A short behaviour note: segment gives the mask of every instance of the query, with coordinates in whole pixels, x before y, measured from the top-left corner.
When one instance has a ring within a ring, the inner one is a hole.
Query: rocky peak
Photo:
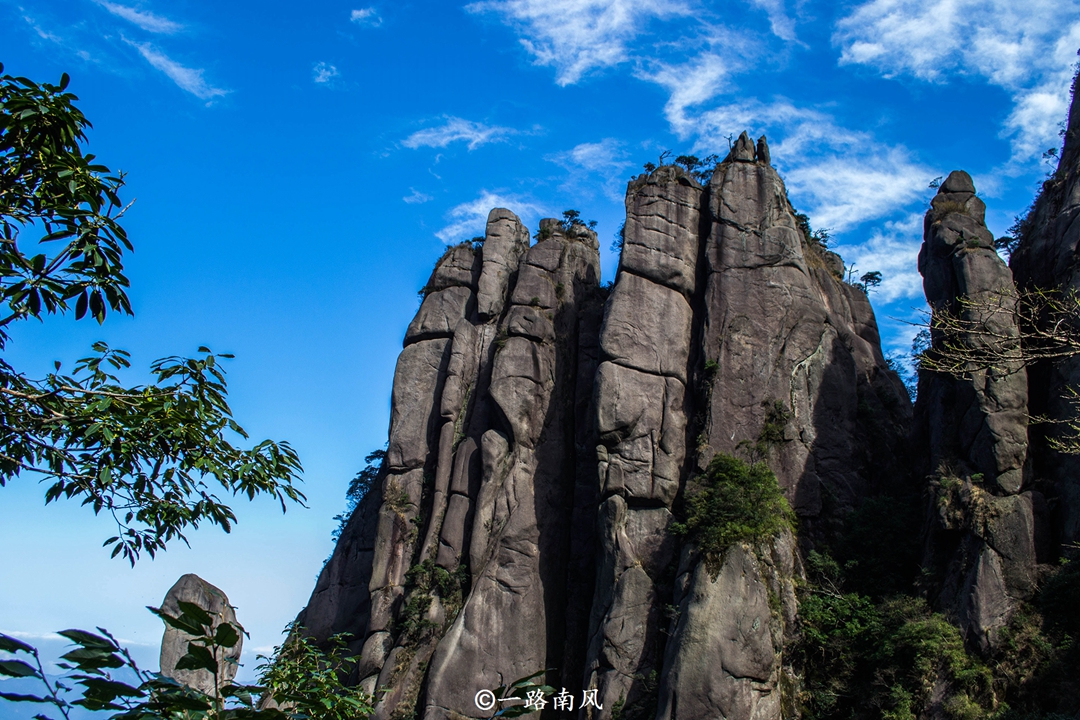
[[[730,150],[725,162],[740,162],[751,163],[756,162],[767,166],[771,164],[771,157],[765,136],[763,135],[758,139],[756,147],[748,132],[743,131]]]
[[[515,214],[493,209],[483,244],[451,248],[435,268],[395,372],[388,456],[378,485],[356,510],[300,619],[319,637],[345,629],[357,634],[358,680],[368,690],[384,687],[375,717],[476,718],[475,692],[548,667],[558,668],[558,683],[577,692],[595,689],[600,706],[659,718],[780,717],[783,689],[795,676],[782,651],[793,636],[799,560],[789,531],[762,545],[733,546],[715,575],[671,528],[688,483],[717,452],[733,453],[760,433],[771,408],[784,407],[782,428],[767,457],[811,539],[825,531],[823,493],[849,508],[891,473],[896,460],[888,444],[871,446],[862,413],[873,413],[900,438],[910,410],[902,385],[884,361],[871,308],[863,291],[842,283],[829,268],[831,259],[803,237],[763,137],[755,145],[745,132],[705,187],[682,168],[664,165],[628,184],[623,248],[616,280],[604,304],[596,234],[583,225],[543,219],[535,245]]]
[[[1001,366],[964,368],[960,376],[924,373],[920,378],[915,427],[925,443],[926,472],[932,478],[930,490],[939,511],[931,516],[923,564],[937,572],[929,586],[933,598],[959,622],[969,642],[987,651],[996,645],[1000,631],[1010,619],[1018,601],[1031,596],[1035,575],[1035,512],[1043,503],[1040,495],[1024,488],[1027,453],[1028,381],[1026,368],[1019,361]],[[984,223],[985,206],[977,196],[969,174],[954,170],[940,187],[925,217],[924,242],[918,259],[926,296],[934,314],[933,351],[941,351],[947,343],[963,343],[974,347],[1013,340],[1018,344],[1020,333],[1015,316],[1006,310],[1017,301],[1012,275],[993,247],[993,238]],[[985,327],[986,333],[945,333],[945,326],[966,328]]]

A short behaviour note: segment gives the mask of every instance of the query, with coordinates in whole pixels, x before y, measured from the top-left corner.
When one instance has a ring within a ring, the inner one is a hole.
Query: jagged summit
[[[599,706],[650,709],[657,718],[780,717],[783,689],[796,677],[782,650],[793,638],[799,563],[794,536],[787,531],[765,545],[732,547],[715,578],[672,528],[687,483],[718,453],[734,453],[771,421],[779,428],[769,460],[809,539],[828,535],[826,516],[852,506],[895,471],[896,450],[872,439],[861,413],[874,412],[900,438],[911,409],[905,390],[883,359],[875,321],[865,293],[837,278],[835,258],[803,233],[762,137],[755,145],[745,132],[705,187],[677,166],[663,166],[630,182],[621,263],[610,294],[601,287],[596,237],[586,227],[542,220],[535,245],[517,216],[504,208],[491,211],[483,244],[450,248],[433,271],[395,372],[388,454],[380,479],[347,526],[300,620],[317,637],[348,630],[361,657],[355,679],[370,691],[384,687],[376,717],[481,718],[474,693],[549,666],[558,669],[550,680],[577,694],[594,689]]]
[[[1009,270],[998,255],[970,175],[956,170],[942,183],[926,214],[919,268],[935,319],[930,359],[942,357],[952,341],[1005,358],[993,366],[966,363],[955,373],[921,371],[914,415],[907,391],[885,359],[866,290],[843,281],[843,260],[822,245],[791,206],[763,135],[755,144],[744,131],[708,179],[673,164],[655,168],[628,183],[622,249],[614,286],[601,288],[597,238],[587,226],[544,218],[535,237],[509,209],[491,210],[483,242],[449,247],[432,272],[396,368],[387,454],[377,482],[347,524],[299,621],[317,638],[350,631],[359,661],[353,681],[378,694],[375,718],[488,718],[495,708],[478,706],[476,693],[549,668],[546,681],[569,694],[544,717],[769,720],[800,717],[800,707],[874,713],[906,696],[923,718],[944,717],[957,708],[1001,709],[1005,694],[1028,707],[1076,708],[1021,694],[1002,638],[1022,642],[1047,565],[1080,536],[1080,464],[1053,451],[1061,423],[1035,431],[1027,419],[1040,413],[1067,424],[1077,416],[1067,390],[1080,386],[1080,359],[1027,360],[1020,356],[1026,325],[1014,315],[1029,288],[1080,290],[1080,142],[1076,99],[1062,162],[1024,223]],[[688,527],[716,467],[757,468],[795,511],[762,535],[744,534],[711,557]],[[934,636],[910,653],[940,653],[891,669],[886,690],[880,655],[835,658],[828,642],[807,655],[808,627],[858,654],[846,632],[886,645]],[[979,690],[984,660],[1013,674]],[[849,569],[862,573],[858,593],[843,585]],[[946,335],[948,317],[966,329],[959,341]],[[842,567],[829,553],[846,548],[850,559]]]

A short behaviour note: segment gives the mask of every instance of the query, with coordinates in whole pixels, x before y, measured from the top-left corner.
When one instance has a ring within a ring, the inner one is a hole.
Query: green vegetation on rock
[[[749,463],[731,455],[719,453],[710,462],[705,472],[694,481],[696,488],[688,493],[686,501],[687,516],[685,523],[672,523],[673,533],[685,535],[696,544],[703,556],[708,570],[715,576],[719,573],[724,553],[732,545],[739,542],[756,542],[773,536],[782,530],[793,526],[794,514],[779,488],[775,474],[762,462]]]

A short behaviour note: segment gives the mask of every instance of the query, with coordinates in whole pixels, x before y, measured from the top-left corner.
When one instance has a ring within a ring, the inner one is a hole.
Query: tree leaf
[[[37,670],[24,662],[16,660],[0,660],[0,675],[17,678],[22,677],[40,677]]]
[[[178,606],[182,613],[181,617],[186,616],[192,619],[208,629],[212,627],[214,623],[213,618],[200,606],[196,604],[184,601],[178,601]]]
[[[189,643],[188,648],[188,652],[177,661],[176,669],[185,670],[191,670],[204,669],[212,673],[216,673],[218,669],[218,665],[210,651],[204,647]]]
[[[228,648],[234,647],[240,638],[239,634],[231,624],[226,622],[219,625],[216,630],[215,637],[215,644],[221,647]]]
[[[14,702],[47,703],[56,703],[50,698],[44,698],[32,695],[9,693],[0,692],[0,698]]]
[[[0,634],[0,651],[11,652],[9,653],[20,652],[24,652],[32,654],[35,652],[35,648],[23,642],[4,634]]]
[[[98,648],[113,651],[119,648],[109,640],[103,637],[83,630],[75,629],[61,630],[58,634],[78,644],[88,648]]]

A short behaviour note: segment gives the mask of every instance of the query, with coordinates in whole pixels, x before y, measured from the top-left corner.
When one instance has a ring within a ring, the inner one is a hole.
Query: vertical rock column
[[[579,462],[576,451],[582,425],[588,423],[589,397],[581,398],[580,374],[593,375],[596,359],[579,356],[579,323],[598,298],[599,256],[595,234],[578,224],[565,233],[555,220],[541,223],[540,241],[523,257],[505,314],[499,322],[487,395],[486,428],[477,439],[480,473],[468,549],[471,589],[463,606],[432,655],[424,699],[424,718],[455,718],[477,714],[474,693],[549,667],[563,667],[566,639],[568,566]]]
[[[710,181],[708,234],[702,258],[700,357],[697,371],[699,432],[693,452],[697,468],[703,469],[716,453],[738,454],[741,441],[756,442],[771,410],[779,403],[790,416],[765,459],[799,517],[803,542],[813,543],[825,493],[835,499],[832,514],[847,512],[867,494],[872,472],[888,472],[867,449],[865,426],[878,422],[902,428],[910,405],[897,378],[885,365],[871,309],[862,290],[843,284],[835,271],[843,262],[802,233],[763,138],[756,146],[744,132]],[[777,538],[755,545],[740,543],[728,548],[715,577],[691,548],[683,548],[674,585],[675,618],[666,647],[657,720],[717,717],[778,720],[785,712],[784,688],[794,680],[783,656],[795,625],[797,557],[793,535],[785,530]],[[867,407],[876,417],[860,418],[861,407]]]
[[[716,452],[733,452],[739,441],[755,439],[764,419],[765,402],[779,400],[790,408],[794,391],[803,380],[792,368],[805,361],[826,363],[831,332],[803,255],[802,240],[779,177],[767,164],[755,162],[755,147],[744,132],[709,184],[711,225],[703,259],[705,265],[703,359],[717,364],[707,394],[704,423],[695,454],[701,469]],[[664,664],[658,719],[670,720],[706,717],[780,718],[779,676],[783,631],[781,618],[774,618],[769,605],[771,570],[751,548],[738,545],[727,550],[719,575],[714,579],[701,562],[684,551],[675,584],[677,615]],[[783,468],[803,470],[809,450],[800,443],[787,443],[780,458]],[[780,553],[787,579],[792,575],[793,549],[788,536]],[[799,472],[777,473],[790,495]],[[789,589],[783,599],[794,605]]]
[[[381,684],[386,685],[385,668],[394,659],[401,659],[401,650],[394,645],[401,631],[397,621],[402,611],[408,570],[416,562],[424,511],[429,514],[437,499],[435,491],[436,476],[444,471],[439,460],[449,422],[439,413],[456,331],[472,315],[480,257],[470,244],[462,244],[447,251],[430,277],[420,309],[408,329],[394,376],[388,449],[382,475],[381,497],[370,581],[371,612],[358,671],[366,691],[373,692]]]
[[[1017,599],[1030,595],[1035,579],[1034,509],[1042,497],[1022,491],[1027,447],[1028,373],[1018,359],[992,368],[974,367],[959,377],[922,373],[917,411],[929,452],[930,472],[938,477],[924,564],[939,571],[937,601],[957,619],[972,642],[986,649],[994,644],[995,632],[1006,623]],[[918,260],[927,300],[935,313],[945,313],[968,327],[982,327],[986,332],[950,334],[949,342],[1001,353],[991,345],[1019,345],[1019,332],[1014,315],[1007,310],[1017,297],[1010,272],[993,248],[993,238],[984,224],[985,209],[967,172],[954,171],[941,186],[925,217],[924,243]],[[941,350],[946,339],[935,329],[933,346]]]
[[[662,610],[670,595],[674,543],[667,528],[673,520],[670,509],[680,487],[686,458],[687,386],[700,239],[701,186],[681,168],[665,166],[630,183],[626,198],[627,213],[621,262],[600,335],[601,363],[596,377],[601,501],[599,527],[601,550],[590,627],[586,687],[597,688],[602,707],[655,705],[656,674],[660,671]]]

